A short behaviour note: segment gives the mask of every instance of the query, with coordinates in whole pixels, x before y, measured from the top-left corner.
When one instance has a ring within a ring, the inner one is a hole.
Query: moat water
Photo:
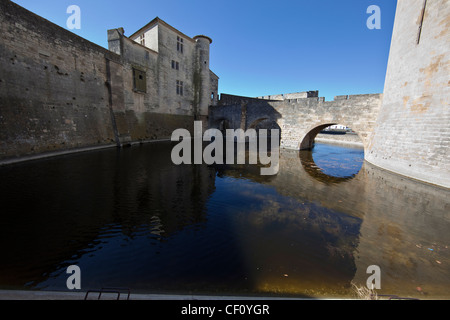
[[[64,156],[0,167],[0,289],[60,290],[66,291],[67,267],[74,264],[81,268],[81,291],[106,287],[125,287],[136,293],[263,295],[307,297],[355,297],[352,284],[363,286],[370,275],[366,269],[371,265],[379,265],[381,273],[379,294],[425,299],[450,299],[450,191],[383,171],[364,162],[364,150],[317,143],[313,151],[281,151],[278,175],[261,177],[258,165],[173,165],[170,156],[173,143],[167,142],[139,145],[119,150],[113,149]]]

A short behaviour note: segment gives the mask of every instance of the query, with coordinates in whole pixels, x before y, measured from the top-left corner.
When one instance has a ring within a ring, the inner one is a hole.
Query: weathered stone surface
[[[288,99],[280,101],[240,97],[221,94],[221,101],[235,103],[230,105],[225,105],[219,102],[219,106],[210,106],[209,126],[223,130],[227,128],[234,129],[240,128],[244,130],[251,128],[278,128],[282,131],[280,144],[282,148],[291,149],[306,149],[311,147],[315,137],[322,129],[334,124],[346,125],[356,131],[367,149],[370,135],[373,129],[381,103],[382,94],[349,95],[344,99],[337,99],[333,101],[325,101],[317,97],[310,98]]]
[[[427,1],[421,29],[423,0],[399,0],[397,8],[384,91],[383,103],[372,137],[369,142],[366,158],[371,163],[386,169],[414,178],[450,188],[450,78],[450,52],[449,48],[450,38],[450,3],[445,0]],[[419,31],[421,39],[418,43]]]
[[[114,135],[111,119],[106,81],[105,57],[117,61],[118,56],[63,29],[56,26],[9,1],[0,1],[0,22],[2,33],[2,40],[0,44],[0,159],[94,145],[114,144]]]
[[[210,126],[216,128],[281,128],[281,147],[295,149],[308,148],[319,131],[330,124],[344,124],[356,131],[364,144],[366,160],[377,166],[417,179],[450,188],[450,102],[450,63],[448,45],[450,38],[449,26],[450,6],[446,0],[427,1],[423,12],[423,0],[399,0],[396,15],[384,92],[379,94],[340,96],[329,102],[318,96],[318,91],[282,95],[266,96],[261,99],[222,95],[218,102],[218,76],[209,70],[209,47],[211,40],[205,36],[189,37],[157,18],[130,37],[126,37],[122,28],[108,30],[109,51],[88,41],[26,10],[10,1],[0,1],[0,25],[2,32],[0,47],[0,160],[36,155],[47,152],[64,151],[87,147],[119,145],[137,141],[169,138],[172,131],[178,128],[192,129],[194,120],[203,120],[203,130]],[[144,90],[135,90],[135,72],[143,72]],[[183,53],[177,50],[177,36],[185,40]],[[183,81],[183,95],[176,95],[176,81]],[[148,46],[136,42],[142,31]],[[179,69],[173,70],[171,60],[179,62]]]
[[[10,1],[0,1],[0,24],[2,32],[2,40],[0,44],[0,161],[37,155],[47,152],[64,152],[81,148],[110,145],[121,145],[139,141],[170,138],[172,131],[178,128],[192,129],[194,119],[205,121],[208,105],[217,102],[218,77],[209,70],[209,38],[202,36],[195,40],[184,35],[184,53],[177,52],[176,39],[180,32],[158,19],[158,32],[152,45],[157,47],[158,51],[140,44],[125,36],[122,28],[108,30],[109,51],[26,10]],[[177,80],[184,81],[183,94],[177,94]],[[180,69],[174,70],[171,65],[171,59],[180,61]],[[194,81],[197,74],[199,82]]]
[[[154,112],[168,114],[193,115],[197,118],[208,115],[208,106],[217,102],[218,78],[209,68],[211,38],[202,35],[191,38],[168,24],[160,18],[156,18],[133,34],[127,37],[118,31],[114,38],[110,37],[109,50],[120,51],[125,59],[131,61],[137,61],[136,57],[147,55],[156,58],[156,61],[141,61],[140,66],[153,69],[147,78],[150,83],[146,89],[155,91],[145,97],[153,101]],[[182,83],[182,93],[177,91],[177,83]]]

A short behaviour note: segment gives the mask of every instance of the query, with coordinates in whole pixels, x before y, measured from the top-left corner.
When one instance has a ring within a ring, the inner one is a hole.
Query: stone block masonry
[[[114,129],[111,122],[109,99],[107,87],[106,59],[120,63],[117,56],[29,12],[9,1],[0,1],[0,24],[2,32],[0,47],[0,159],[38,154],[45,152],[97,145],[115,144]]]
[[[330,101],[325,101],[316,95],[315,97],[277,100],[250,98],[222,94],[218,106],[210,106],[209,123],[210,127],[221,129],[239,129],[247,130],[248,128],[263,129],[278,128],[281,132],[280,144],[282,148],[299,150],[311,148],[315,137],[322,129],[334,124],[340,124],[350,127],[357,133],[366,149],[380,109],[382,98],[382,94],[372,94],[352,95]]]
[[[449,188],[450,184],[450,54],[449,46],[450,40],[450,2],[445,0],[407,0],[398,0],[386,77],[383,102],[373,135],[369,143],[366,159],[374,165],[420,180]]]
[[[111,146],[115,146],[151,140],[169,139],[173,130],[180,128],[193,129],[194,120],[204,117],[208,104],[215,100],[207,101],[213,91],[216,98],[218,77],[209,70],[209,64],[202,64],[202,79],[206,86],[196,86],[199,105],[195,105],[193,88],[187,80],[193,78],[194,70],[188,70],[183,76],[184,94],[179,94],[175,81],[175,71],[171,70],[169,54],[162,48],[157,52],[124,36],[122,28],[108,30],[109,51],[32,13],[10,1],[2,0],[0,4],[0,26],[2,31],[0,46],[0,162],[7,163],[44,155]],[[161,33],[160,39],[166,37],[169,44],[173,42],[171,35]],[[201,59],[209,61],[208,52],[203,49],[209,42],[201,46],[205,53]],[[158,19],[172,33],[179,32]],[[196,40],[190,39],[194,49],[199,46]]]
[[[399,0],[397,8],[384,90],[383,94],[339,96],[332,101],[324,101],[315,91],[251,98],[222,94],[218,102],[218,78],[209,68],[209,46],[213,40],[205,36],[189,37],[157,18],[131,36],[126,37],[122,28],[108,30],[109,50],[88,41],[26,10],[10,1],[2,0],[0,6],[0,163],[55,152],[69,152],[81,149],[114,146],[150,140],[168,139],[175,128],[186,128],[192,132],[194,120],[202,120],[205,128],[233,129],[238,128],[279,128],[281,132],[281,146],[286,149],[303,149],[311,147],[315,136],[325,127],[334,124],[346,125],[356,131],[363,142],[366,160],[377,166],[415,179],[450,188],[450,49],[450,2],[445,0]]]

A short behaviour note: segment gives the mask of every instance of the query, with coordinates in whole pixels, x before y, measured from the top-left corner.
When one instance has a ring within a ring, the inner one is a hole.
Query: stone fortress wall
[[[410,177],[449,188],[450,184],[450,29],[450,2],[445,0],[398,0],[385,84],[383,103],[366,154],[366,160],[375,165]]]
[[[172,131],[178,128],[185,128],[192,131],[194,119],[205,120],[208,106],[217,100],[218,78],[209,68],[209,38],[202,36],[197,39],[191,39],[159,19],[153,20],[158,24],[157,51],[140,44],[125,36],[122,28],[108,30],[109,51],[30,12],[10,1],[0,1],[0,24],[2,32],[0,46],[0,161],[8,163],[34,157],[99,147],[118,146],[149,140],[170,138]],[[176,34],[184,38],[184,53],[176,53]],[[172,68],[171,60],[180,60],[180,68],[176,70]],[[177,79],[184,83],[182,95],[177,88]]]
[[[111,120],[113,103],[119,98],[111,96],[109,88],[106,84],[117,78],[118,70],[121,66],[120,57],[61,28],[36,15],[29,12],[9,1],[0,1],[0,24],[2,32],[0,46],[0,159],[5,159],[86,146],[115,144],[115,130]]]
[[[376,166],[419,180],[450,188],[450,103],[450,63],[448,45],[450,41],[450,5],[448,1],[399,0],[396,15],[384,90],[383,94],[339,96],[332,101],[326,101],[314,91],[250,98],[222,94],[218,102],[218,77],[209,68],[209,47],[211,39],[203,35],[190,38],[157,17],[130,37],[125,36],[122,28],[108,30],[109,50],[88,41],[30,12],[8,0],[0,1],[0,26],[2,31],[0,46],[0,163],[20,161],[26,158],[61,152],[70,152],[87,148],[118,146],[151,140],[168,139],[175,128],[186,128],[192,132],[194,120],[202,120],[205,128],[281,128],[281,147],[289,149],[299,149],[311,147],[315,137],[322,129],[331,124],[343,124],[355,130],[363,142],[366,160]],[[184,51],[180,52],[178,46],[179,39],[183,40]],[[178,83],[183,88],[180,95]]]
[[[219,105],[211,108],[212,117],[209,121],[212,126],[219,127],[225,121],[228,126],[245,129],[252,126],[252,121],[257,121],[256,116],[263,120],[267,127],[275,127],[275,123],[281,130],[281,147],[291,149],[310,148],[315,137],[328,124],[342,124],[350,127],[359,134],[365,148],[365,160],[376,166],[411,178],[443,187],[450,188],[450,52],[450,3],[445,0],[428,1],[420,0],[398,0],[385,84],[383,95],[361,95],[339,96],[328,102],[318,96],[316,91],[271,95],[254,98],[222,95]],[[252,118],[248,113],[258,109],[262,111]]]

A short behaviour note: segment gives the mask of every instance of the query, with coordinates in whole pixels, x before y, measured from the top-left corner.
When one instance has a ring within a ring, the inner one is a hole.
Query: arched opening
[[[268,118],[262,118],[258,119],[252,122],[248,127],[248,129],[257,129],[258,126],[259,128],[261,123],[264,127],[264,125],[268,120]]]
[[[231,129],[230,128],[229,120],[225,119],[221,119],[219,123],[218,128],[222,133],[225,137],[226,131],[227,129]]]
[[[267,134],[267,141],[266,150],[270,151],[272,147],[272,142],[278,145],[279,146],[280,145],[281,137],[281,128],[275,120],[267,118],[261,118],[251,122],[251,123],[248,127],[248,129],[255,129],[258,138],[260,137],[259,132],[261,129],[265,129]],[[272,129],[274,129],[278,130],[278,135],[276,136],[272,136]],[[258,144],[258,149],[260,146],[260,144]]]
[[[303,139],[300,144],[300,150],[311,150],[314,146],[314,142],[315,138],[320,132],[329,127],[337,124],[331,123],[326,124],[320,125],[312,129],[307,133]]]
[[[300,157],[303,166],[308,173],[315,178],[323,182],[327,181],[333,183],[345,181],[352,178],[358,174],[361,169],[364,159],[364,149],[363,144],[357,133],[347,126],[335,123],[331,124],[327,123],[316,127],[309,131],[305,136],[300,145]]]
[[[267,130],[267,134],[269,139],[271,138],[271,129],[277,129],[279,134],[278,133],[278,138],[280,141],[281,137],[281,128],[276,121],[271,119],[265,118],[261,118],[252,122],[248,127],[248,129],[255,129],[257,133],[260,129],[265,129]]]

